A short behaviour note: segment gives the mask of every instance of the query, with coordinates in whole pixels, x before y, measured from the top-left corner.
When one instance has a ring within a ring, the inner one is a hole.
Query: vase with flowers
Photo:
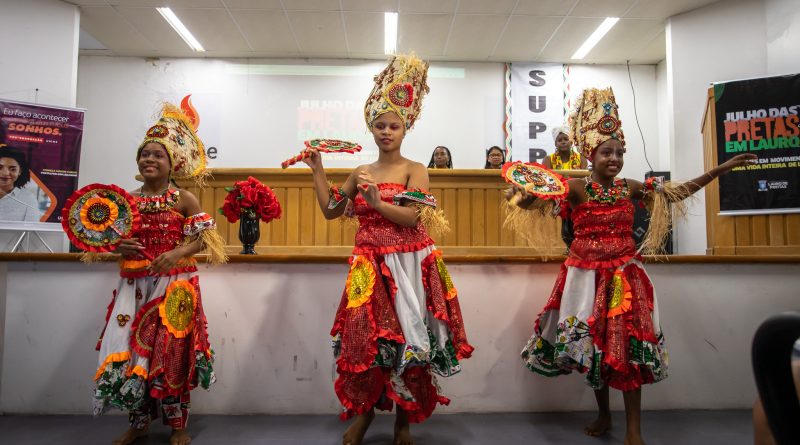
[[[231,224],[240,220],[239,238],[243,246],[242,254],[255,254],[255,245],[260,237],[260,221],[267,223],[281,216],[281,206],[274,193],[270,188],[251,176],[247,180],[235,182],[232,187],[226,187],[227,195],[219,211]]]

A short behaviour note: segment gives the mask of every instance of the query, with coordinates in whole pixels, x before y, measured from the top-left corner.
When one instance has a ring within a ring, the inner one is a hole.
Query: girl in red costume
[[[314,150],[306,162],[311,167],[320,208],[328,220],[343,215],[348,200],[352,200],[359,224],[349,273],[332,331],[338,376],[334,388],[344,408],[342,419],[356,418],[343,437],[343,445],[360,444],[377,408],[385,410],[397,405],[394,443],[399,445],[413,444],[408,423],[421,422],[431,415],[437,403],[448,404],[449,400],[440,394],[435,375],[449,376],[460,371],[459,361],[470,356],[473,349],[467,342],[456,291],[441,257],[425,227],[446,225],[433,196],[424,191],[430,186],[426,166],[402,157],[400,147],[407,131],[411,129],[420,112],[423,97],[429,91],[426,82],[427,64],[413,56],[397,56],[375,79],[376,85],[366,103],[365,120],[379,149],[379,157],[375,163],[356,167],[342,187],[329,186],[319,153]]]
[[[112,443],[119,445],[129,444],[146,434],[150,421],[161,413],[165,424],[173,428],[169,445],[186,445],[191,439],[186,431],[189,409],[189,390],[199,385],[207,389],[215,379],[212,368],[213,356],[208,340],[194,255],[204,249],[209,250],[211,262],[220,263],[226,261],[222,240],[216,232],[214,220],[200,209],[198,199],[189,192],[172,186],[170,178],[185,179],[202,177],[205,167],[205,154],[202,142],[197,137],[188,118],[176,107],[165,104],[159,121],[149,129],[137,152],[137,164],[144,183],[139,189],[132,191],[142,220],[141,229],[133,238],[122,240],[116,252],[122,255],[120,263],[120,280],[108,309],[105,328],[98,344],[99,364],[95,378],[94,412],[97,416],[111,407],[129,410],[130,428]]]
[[[675,205],[732,168],[750,164],[757,156],[750,154],[736,156],[691,181],[679,185],[663,184],[654,177],[644,183],[635,180],[618,178],[624,162],[625,142],[613,93],[609,90],[588,89],[579,98],[571,118],[570,138],[593,163],[591,176],[580,179],[570,179],[567,203],[570,207],[575,237],[548,301],[536,320],[534,333],[521,354],[529,370],[547,376],[555,376],[576,370],[586,374],[586,383],[594,389],[599,411],[599,417],[584,429],[587,435],[600,436],[610,428],[609,387],[623,391],[627,424],[625,445],[642,445],[640,426],[641,385],[663,380],[667,375],[667,353],[658,318],[658,306],[652,284],[644,270],[632,236],[634,208],[631,199],[643,199],[651,211],[650,228],[643,245],[644,252],[654,252],[660,248],[669,229],[669,204]],[[517,206],[523,209],[538,208],[533,197],[517,186],[507,192],[509,200],[516,194]],[[541,215],[541,211],[511,212],[511,218],[526,217],[522,214]],[[517,228],[521,221],[510,221]]]

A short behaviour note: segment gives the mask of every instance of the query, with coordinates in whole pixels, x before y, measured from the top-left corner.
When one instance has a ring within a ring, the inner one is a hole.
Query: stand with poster
[[[800,255],[800,233],[796,229],[800,224],[800,74],[714,83],[708,90],[707,103],[702,125],[705,156],[705,168],[709,169],[740,153],[754,153],[759,157],[756,164],[737,168],[705,188],[706,205],[707,255]]]
[[[54,252],[39,232],[61,232],[61,209],[68,198],[77,188],[80,151],[84,121],[84,110],[19,102],[0,99],[0,231],[13,233],[11,237],[4,236],[0,246],[4,245],[8,251],[15,252],[23,248],[23,240],[37,238],[47,251]]]

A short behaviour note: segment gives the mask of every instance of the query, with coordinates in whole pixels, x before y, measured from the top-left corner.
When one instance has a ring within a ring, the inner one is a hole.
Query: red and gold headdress
[[[625,142],[619,118],[618,109],[612,89],[609,87],[605,89],[588,88],[577,99],[569,120],[570,126],[569,135],[571,140],[584,156],[591,160],[594,149],[599,145],[610,139],[618,139],[624,148]]]
[[[148,142],[156,142],[163,145],[170,157],[172,169],[172,178],[177,179],[186,179],[195,178],[200,181],[206,174],[206,158],[204,144],[196,134],[194,121],[175,105],[168,103],[164,103],[160,113],[160,119],[152,126],[148,130],[144,139],[137,149],[141,150]]]
[[[393,58],[385,69],[374,78],[375,85],[365,104],[364,116],[367,126],[371,129],[373,120],[388,112],[393,112],[401,118],[405,125],[406,130],[410,130],[419,116],[421,111],[423,98],[430,91],[426,81],[428,64],[413,55],[398,55]]]

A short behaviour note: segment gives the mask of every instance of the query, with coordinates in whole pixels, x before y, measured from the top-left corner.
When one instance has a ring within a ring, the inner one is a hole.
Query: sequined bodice
[[[582,267],[608,267],[623,263],[636,255],[635,243],[632,237],[634,207],[629,198],[623,198],[612,204],[607,204],[590,201],[581,204],[573,209],[571,217],[573,221],[575,238],[570,247],[570,253],[566,264]]]
[[[151,213],[141,212],[141,219],[142,223],[139,233],[140,242],[145,246],[147,252],[151,254],[154,258],[163,253],[173,249],[181,243],[183,239],[182,228],[184,217],[172,208],[168,210]]]
[[[418,222],[416,227],[410,227],[399,225],[387,219],[367,204],[360,192],[354,201],[354,212],[359,222],[359,227],[355,237],[355,246],[354,253],[359,254],[369,253],[382,254],[394,252],[407,252],[419,250],[433,243],[422,223]],[[406,188],[403,184],[387,183],[380,183],[378,187],[383,201],[391,203],[395,194],[402,192]]]
[[[175,209],[179,198],[179,190],[170,190],[159,196],[151,197],[135,196],[136,203],[140,214],[141,222],[141,228],[135,235],[144,247],[146,252],[154,259],[160,255],[173,249],[183,242],[183,225],[185,217]],[[124,259],[121,264],[121,276],[136,277],[146,275],[150,260],[143,255],[138,255],[134,257]],[[164,275],[172,275],[182,272],[196,270],[194,258],[185,258],[180,260],[174,269]]]

